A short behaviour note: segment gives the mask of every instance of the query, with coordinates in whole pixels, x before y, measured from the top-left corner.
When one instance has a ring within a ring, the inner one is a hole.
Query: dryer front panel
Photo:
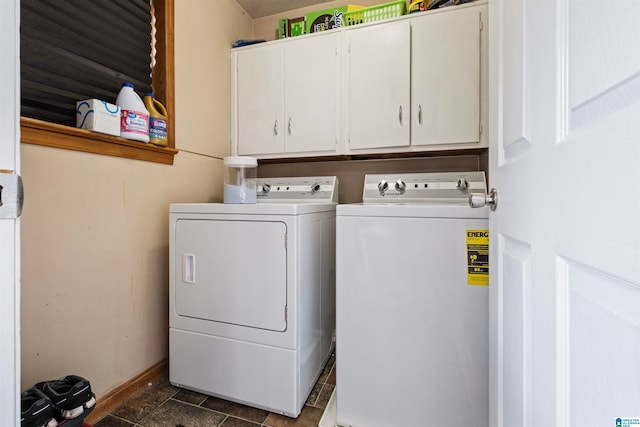
[[[277,221],[217,220],[200,219],[178,219],[176,223],[175,242],[175,311],[180,316],[252,328],[281,332],[287,330],[287,290],[286,223]]]

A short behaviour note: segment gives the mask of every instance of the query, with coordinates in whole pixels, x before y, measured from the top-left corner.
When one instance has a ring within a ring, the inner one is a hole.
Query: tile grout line
[[[225,417],[219,425],[220,425],[230,417],[238,419],[256,424],[258,423],[250,419],[240,416],[232,414],[209,408],[202,406],[202,404],[206,401],[208,397],[206,397],[198,404],[192,403],[175,398],[175,394],[174,396],[170,398],[176,402],[185,404],[218,414],[224,415]],[[271,412],[267,413],[270,414]]]
[[[218,413],[226,416],[223,422],[228,418],[231,417],[256,424],[258,424],[256,421],[233,414],[228,413],[209,408],[202,406],[208,399],[208,397],[216,397],[214,396],[205,396],[205,397],[200,404],[194,405],[206,410]],[[173,400],[189,404],[189,402],[181,401],[177,399]],[[265,419],[269,417],[267,416],[272,413],[271,411],[267,411],[268,413]],[[263,422],[261,422],[260,424],[261,426]]]
[[[177,394],[179,390],[177,390],[167,398],[160,403],[151,410],[137,422],[136,423],[136,424],[140,424],[142,427],[145,424],[141,424],[144,420],[148,418],[164,404],[170,400]],[[158,386],[155,384],[150,387]]]

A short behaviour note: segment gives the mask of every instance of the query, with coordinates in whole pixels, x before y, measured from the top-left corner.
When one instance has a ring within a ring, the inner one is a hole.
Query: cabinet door
[[[321,152],[335,152],[339,131],[339,117],[338,110],[340,97],[338,55],[338,47],[339,34],[329,34],[303,39],[287,44],[285,51],[285,152],[290,153]]]
[[[486,6],[456,10],[447,10],[440,13],[435,13],[412,21],[412,75],[411,88],[412,110],[411,144],[415,146],[480,142],[480,85],[481,69],[480,54],[481,12]]]
[[[349,150],[408,146],[410,134],[410,25],[408,21],[378,25],[347,31],[347,67],[345,87],[347,94],[347,138]]]
[[[250,49],[239,51],[237,55],[236,71],[237,75],[237,131],[238,155],[250,155],[282,153],[284,149],[285,124],[284,119],[284,54],[282,45],[275,46],[262,46]]]

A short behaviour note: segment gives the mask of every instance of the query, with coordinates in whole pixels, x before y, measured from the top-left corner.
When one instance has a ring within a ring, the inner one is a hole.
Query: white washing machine
[[[336,327],[337,405],[337,424],[342,426],[367,427],[487,427],[489,419],[488,252],[488,210],[469,208],[468,198],[470,191],[486,193],[484,173],[428,173],[397,175],[366,175],[362,204],[339,205],[336,214],[336,275],[337,323]]]
[[[170,278],[169,381],[177,386],[294,417],[298,416],[332,350],[335,324],[335,211],[338,195],[336,177],[266,178],[257,180],[257,204],[171,204],[170,209]]]

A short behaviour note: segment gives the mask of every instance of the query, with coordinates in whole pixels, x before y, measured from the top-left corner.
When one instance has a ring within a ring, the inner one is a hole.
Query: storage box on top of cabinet
[[[347,13],[358,10],[364,9],[364,7],[355,5],[348,5],[344,6],[338,6],[328,9],[308,13],[304,15],[305,27],[305,34],[319,32],[341,27],[345,25],[344,17]]]
[[[406,4],[405,0],[397,0],[390,2],[346,12],[343,18],[345,26],[351,26],[363,23],[370,23],[403,16],[406,12]]]

